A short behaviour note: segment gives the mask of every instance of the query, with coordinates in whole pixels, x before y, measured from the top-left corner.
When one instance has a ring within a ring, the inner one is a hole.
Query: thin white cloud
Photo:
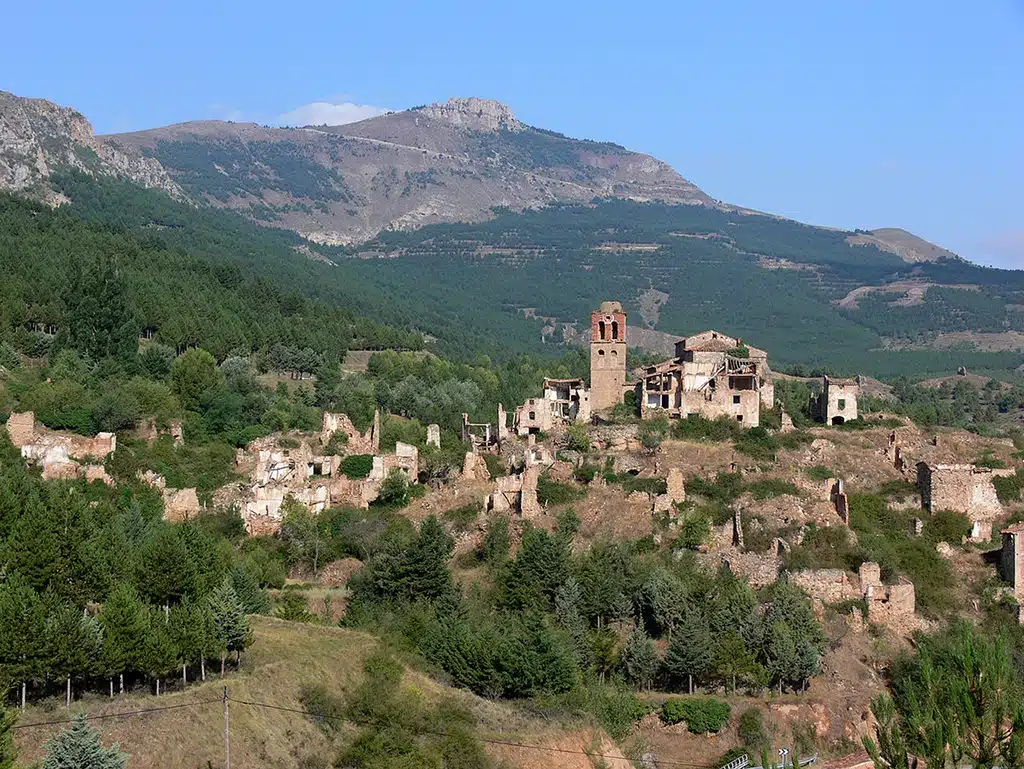
[[[320,125],[341,125],[355,122],[382,115],[390,110],[372,105],[357,104],[350,102],[334,103],[323,101],[318,101],[304,105],[278,116],[277,121],[278,125],[295,126]]]

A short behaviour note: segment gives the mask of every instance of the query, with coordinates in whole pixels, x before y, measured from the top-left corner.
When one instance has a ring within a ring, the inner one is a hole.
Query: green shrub
[[[744,756],[748,756],[748,752],[743,746],[734,746],[728,750],[714,762],[714,769],[721,769],[733,761]]]
[[[298,698],[303,710],[306,711],[313,723],[325,733],[329,735],[333,734],[341,727],[345,712],[345,703],[333,694],[323,684],[300,684]]]
[[[585,462],[574,469],[574,479],[578,482],[584,484],[589,484],[600,471],[600,469],[597,465]]]
[[[462,532],[470,530],[478,519],[481,508],[478,503],[472,503],[463,506],[445,511],[441,516],[444,521],[450,524],[455,531]]]
[[[642,478],[635,476],[628,475],[621,477],[621,486],[626,493],[632,493],[638,491],[654,495],[666,494],[667,488],[666,480],[661,478]]]
[[[804,473],[812,480],[823,482],[831,478],[838,477],[834,471],[827,467],[822,465],[817,465],[815,466],[807,467],[803,469]]]
[[[662,720],[668,724],[674,724],[686,722],[688,731],[697,734],[718,732],[727,724],[730,713],[730,706],[725,702],[708,697],[674,697],[667,700],[662,706],[661,715]]]
[[[709,420],[698,415],[691,415],[686,418],[673,423],[671,431],[674,438],[681,440],[718,442],[725,442],[737,438],[742,432],[742,428],[733,420],[725,416],[713,420]]]
[[[588,429],[586,424],[580,423],[574,423],[568,428],[567,433],[568,440],[567,444],[567,448],[571,450],[583,453],[589,452],[591,447]]]
[[[494,454],[482,454],[489,473],[492,478],[495,478],[507,475],[507,467],[504,460],[498,455]]]
[[[743,493],[744,487],[742,473],[735,473],[721,472],[716,475],[714,482],[698,477],[692,478],[686,481],[685,487],[688,495],[696,494],[710,501],[726,504],[733,502]]]
[[[739,718],[738,735],[744,746],[753,754],[757,754],[771,746],[771,740],[765,725],[762,711],[754,706],[744,711]]]
[[[783,567],[789,571],[831,568],[848,570],[856,568],[864,559],[861,551],[851,540],[846,527],[839,526],[827,527],[818,527],[810,523],[801,544],[793,546],[783,559]]]
[[[349,435],[342,431],[334,431],[331,435],[324,449],[325,455],[339,455],[344,454],[349,441]]]
[[[1006,462],[994,456],[992,449],[986,449],[983,453],[983,455],[974,460],[974,464],[979,467],[994,469],[1005,469],[1007,466]]]
[[[800,489],[793,483],[782,479],[774,478],[767,478],[747,485],[747,489],[756,500],[765,500],[785,495],[800,496]]]
[[[781,445],[781,441],[762,427],[753,427],[742,433],[734,442],[736,450],[754,459],[762,461],[774,461]]]
[[[893,501],[902,502],[916,494],[918,490],[915,484],[902,479],[896,479],[885,482],[876,490],[876,494]]]
[[[1018,470],[1012,476],[998,477],[994,477],[993,481],[999,501],[1004,504],[1020,501],[1022,489],[1024,489],[1024,475]]]
[[[344,457],[341,461],[339,467],[339,471],[344,475],[350,479],[359,479],[366,478],[371,472],[373,465],[373,455],[358,454]]]
[[[567,483],[562,483],[553,480],[545,473],[538,480],[537,496],[540,504],[565,504],[576,500],[585,495],[585,491]]]

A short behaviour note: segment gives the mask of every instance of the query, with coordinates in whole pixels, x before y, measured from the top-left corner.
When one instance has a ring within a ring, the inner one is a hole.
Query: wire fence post
[[[230,736],[229,729],[228,690],[225,685],[223,692],[224,733],[225,747],[225,769],[230,769]]]

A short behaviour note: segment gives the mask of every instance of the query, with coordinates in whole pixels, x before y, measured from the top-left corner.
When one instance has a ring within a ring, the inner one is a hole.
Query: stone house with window
[[[556,427],[581,422],[585,424],[591,421],[591,394],[583,379],[555,379],[549,378],[544,380],[543,395],[538,398],[529,398],[515,411],[514,420],[516,433],[521,436],[549,431]]]
[[[639,390],[642,417],[649,418],[665,415],[671,418],[684,418],[694,413],[711,420],[725,416],[750,427],[759,426],[760,408],[774,408],[774,390],[766,352],[743,344],[742,340],[712,330],[678,340],[675,346],[675,357],[643,370]]]
[[[822,381],[822,390],[819,396],[812,401],[812,412],[822,422],[829,425],[839,425],[858,419],[858,404],[857,400],[860,388],[856,379],[833,379],[825,375]]]

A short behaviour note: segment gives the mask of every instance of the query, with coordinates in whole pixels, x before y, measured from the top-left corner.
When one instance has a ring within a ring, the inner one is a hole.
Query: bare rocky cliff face
[[[0,190],[31,195],[53,205],[63,202],[62,196],[51,188],[48,181],[53,172],[70,169],[92,174],[96,173],[124,178],[146,187],[161,189],[180,199],[184,195],[159,162],[112,142],[101,141],[94,136],[92,126],[82,114],[73,109],[56,105],[46,100],[22,98],[0,90]]]

